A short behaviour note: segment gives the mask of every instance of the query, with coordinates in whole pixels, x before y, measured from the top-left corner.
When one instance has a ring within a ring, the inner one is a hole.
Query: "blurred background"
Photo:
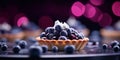
[[[104,40],[105,43],[108,43],[111,40],[119,40],[120,38],[120,1],[118,0],[0,0],[0,37],[3,38],[3,37],[8,39],[11,40],[19,38],[21,39],[26,38],[33,36],[39,36],[40,32],[44,30],[45,28],[49,26],[53,26],[55,21],[58,20],[62,22],[66,22],[72,27],[73,27],[78,30],[82,31],[85,35],[85,36],[90,38],[90,41],[99,41]],[[107,39],[107,42],[106,41]]]

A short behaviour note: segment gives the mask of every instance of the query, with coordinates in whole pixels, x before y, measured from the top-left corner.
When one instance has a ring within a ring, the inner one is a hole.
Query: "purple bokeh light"
[[[74,16],[79,17],[83,15],[85,11],[85,6],[80,2],[78,1],[74,3],[71,8],[71,11]]]
[[[85,7],[85,11],[84,16],[88,18],[91,18],[95,16],[96,12],[96,11],[95,7],[90,4],[86,4]]]
[[[19,18],[17,22],[17,26],[19,27],[23,25],[27,25],[28,23],[28,18],[24,16],[23,16]]]
[[[90,1],[93,5],[98,6],[102,5],[104,1],[102,0],[90,0]]]
[[[99,24],[102,28],[103,27],[109,26],[112,22],[112,18],[109,14],[105,13],[102,15],[100,22],[99,20]]]
[[[120,16],[120,1],[117,1],[113,3],[112,8],[113,13],[117,16]]]
[[[40,28],[42,28],[44,29],[50,26],[53,26],[53,20],[48,16],[43,16],[39,18],[39,23],[38,21]]]
[[[95,22],[99,22],[101,19],[102,13],[100,9],[96,8],[96,12],[94,16],[95,17],[90,18],[91,21]]]

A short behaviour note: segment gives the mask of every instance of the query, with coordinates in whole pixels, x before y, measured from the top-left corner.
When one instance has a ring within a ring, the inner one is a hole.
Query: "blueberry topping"
[[[54,33],[54,30],[56,30],[52,27],[47,27],[45,30],[46,35],[47,34],[50,33]]]
[[[21,48],[19,45],[13,47],[13,52],[17,54],[17,52],[18,54]]]
[[[40,35],[40,38],[45,37],[46,37],[45,31],[44,33],[43,31]]]
[[[62,30],[60,33],[60,36],[66,36],[67,38],[68,34],[66,30]]]
[[[75,46],[73,45],[66,45],[64,48],[65,53],[70,54],[74,53],[75,49]]]
[[[46,53],[48,51],[48,47],[49,46],[45,45],[40,46],[42,47],[43,53]]]
[[[54,34],[50,33],[52,34],[47,34],[47,39],[51,40],[52,38],[53,40]]]
[[[54,53],[58,52],[58,47],[56,46],[52,46],[52,52]]]
[[[23,49],[27,46],[27,42],[23,40],[21,40],[18,45]]]
[[[56,25],[55,28],[55,30],[61,32],[62,30],[62,26],[58,25]]]
[[[107,44],[103,44],[102,48],[105,50],[109,47],[108,46]]]
[[[79,38],[77,39],[83,39],[84,37],[83,33],[78,33],[77,37]]]
[[[39,57],[42,53],[43,51],[41,47],[39,46],[30,46],[29,51],[30,58],[31,57]]]
[[[118,52],[120,49],[120,47],[117,45],[113,47],[114,51],[114,52]]]
[[[67,40],[67,37],[63,36],[60,36],[58,40]]]

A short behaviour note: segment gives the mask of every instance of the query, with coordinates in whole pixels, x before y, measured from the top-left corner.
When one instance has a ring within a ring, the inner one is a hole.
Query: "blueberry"
[[[117,45],[116,44],[113,48],[114,52],[118,52],[120,49],[120,47]]]
[[[105,50],[109,47],[108,46],[107,44],[103,44],[102,48]]]
[[[2,46],[2,45],[1,41],[0,44],[0,50]]]
[[[52,34],[47,34],[47,39],[51,40],[52,38],[53,40],[54,34],[50,33]]]
[[[66,45],[64,48],[65,53],[70,54],[74,53],[75,49],[75,46],[73,45]]]
[[[23,49],[27,46],[27,42],[23,40],[21,40],[18,45]]]
[[[33,37],[29,37],[27,40],[31,43],[36,43],[38,41]]]
[[[5,38],[1,38],[0,42],[7,42],[7,39]]]
[[[68,36],[70,36],[72,32],[70,28],[69,28],[66,30],[68,34]]]
[[[83,33],[78,33],[77,37],[79,38],[77,39],[83,39],[84,37]]]
[[[45,37],[46,37],[45,31],[44,33],[43,31],[40,35],[40,38]]]
[[[112,49],[114,46],[119,44],[119,42],[115,40],[116,41],[112,41],[111,44]]]
[[[62,26],[60,25],[56,25],[55,28],[56,31],[61,32],[62,30]]]
[[[67,40],[67,37],[63,36],[60,36],[58,40]]]
[[[15,53],[19,53],[19,52],[21,48],[19,45],[13,47],[13,52]]]
[[[48,51],[48,47],[49,46],[45,45],[40,46],[42,47],[43,53],[46,53]]]
[[[47,34],[50,33],[54,33],[54,30],[56,30],[52,27],[47,27],[45,30],[46,35]]]
[[[6,51],[8,48],[8,46],[6,44],[2,44],[1,49],[2,51]]]
[[[31,57],[38,57],[42,54],[43,50],[42,50],[41,46],[30,46],[29,51],[30,58]]]
[[[62,30],[60,33],[60,36],[66,36],[67,38],[68,34],[66,30]]]
[[[58,47],[56,46],[52,46],[52,52],[54,53],[58,52]]]
[[[21,40],[20,39],[16,39],[15,42],[15,44],[19,44],[19,43]]]

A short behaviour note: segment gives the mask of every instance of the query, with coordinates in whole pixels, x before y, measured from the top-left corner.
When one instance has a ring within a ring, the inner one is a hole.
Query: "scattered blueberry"
[[[15,44],[19,44],[19,43],[21,40],[20,39],[16,39],[15,42]]]
[[[18,45],[23,49],[27,46],[27,42],[23,40],[21,40]]]
[[[75,49],[75,46],[73,45],[66,45],[64,48],[65,53],[70,54],[74,53]]]
[[[33,37],[29,37],[27,40],[31,43],[34,43],[38,41]]]
[[[30,58],[31,57],[39,57],[42,53],[43,51],[41,47],[39,46],[30,46],[29,51]]]
[[[108,46],[107,44],[103,44],[102,48],[105,50],[109,47]]]
[[[62,30],[60,33],[60,36],[66,36],[67,38],[68,34],[66,30]]]
[[[1,38],[0,42],[7,42],[7,39],[5,38]]]
[[[115,40],[116,41],[112,41],[111,44],[112,49],[114,46],[119,44],[119,42]]]
[[[60,36],[58,40],[67,40],[67,37],[63,36]]]
[[[120,47],[117,45],[113,47],[114,51],[114,52],[118,52],[120,49]]]
[[[42,47],[43,53],[46,53],[48,51],[48,47],[49,46],[45,45],[40,46]]]
[[[19,53],[19,52],[21,48],[19,45],[13,47],[13,52],[15,53]]]
[[[56,46],[52,46],[52,52],[54,53],[58,52],[58,47]]]
[[[2,51],[6,51],[8,48],[8,46],[6,44],[2,44],[1,49]]]

